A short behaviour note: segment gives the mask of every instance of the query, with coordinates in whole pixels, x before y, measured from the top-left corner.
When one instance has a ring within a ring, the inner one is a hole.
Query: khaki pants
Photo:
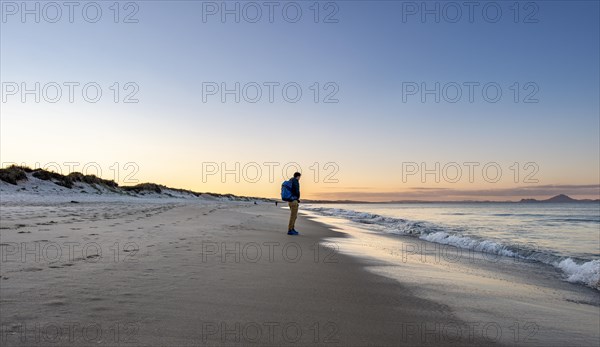
[[[295,200],[288,203],[291,212],[288,227],[288,231],[294,229],[295,227],[295,222],[297,218],[299,204],[297,200]]]

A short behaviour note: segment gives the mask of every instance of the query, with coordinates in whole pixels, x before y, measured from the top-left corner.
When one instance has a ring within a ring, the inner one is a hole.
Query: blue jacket
[[[289,180],[292,184],[292,188],[291,191],[293,196],[297,198],[298,201],[300,198],[300,187],[298,179],[294,178],[292,178]]]

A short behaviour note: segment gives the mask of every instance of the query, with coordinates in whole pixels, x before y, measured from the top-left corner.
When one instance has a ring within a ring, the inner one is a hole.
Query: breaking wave
[[[464,230],[456,228],[442,226],[424,221],[418,221],[382,216],[377,214],[338,208],[321,207],[306,205],[301,208],[321,215],[344,218],[356,223],[369,225],[368,229],[389,233],[417,237],[423,240],[440,244],[448,245],[480,252],[535,261],[554,266],[562,271],[567,282],[580,283],[600,290],[600,260],[578,259],[557,255],[549,251],[542,251],[521,245],[503,243],[495,240],[489,240],[470,235],[464,235]]]

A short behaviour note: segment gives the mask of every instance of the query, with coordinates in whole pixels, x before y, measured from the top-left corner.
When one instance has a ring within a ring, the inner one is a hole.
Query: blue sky
[[[294,1],[304,13],[297,23],[288,23],[278,9],[291,2],[281,2],[271,24],[265,15],[256,23],[210,15],[203,23],[203,11],[210,2],[192,1],[134,1],[138,23],[113,23],[112,2],[97,2],[104,12],[97,23],[86,23],[77,7],[73,24],[64,16],[56,23],[36,23],[30,15],[23,24],[18,15],[8,15],[5,0],[1,28],[1,78],[3,83],[96,82],[102,87],[103,97],[97,104],[78,99],[73,103],[21,102],[17,93],[2,103],[0,152],[3,163],[98,162],[107,167],[113,162],[136,162],[139,166],[138,178],[191,189],[273,196],[277,194],[277,182],[200,181],[202,163],[299,162],[305,172],[312,163],[336,162],[338,183],[328,185],[316,179],[306,183],[313,197],[344,195],[361,190],[388,195],[417,187],[471,189],[516,188],[526,182],[514,182],[506,170],[513,163],[536,162],[540,184],[598,184],[600,172],[599,72],[599,6],[597,1],[539,1],[518,3],[519,15],[515,24],[514,2],[477,2],[472,24],[463,5],[461,19],[452,24],[443,13],[438,24],[433,16],[407,15],[405,10],[425,2],[379,1],[355,1],[319,2],[319,23],[314,22],[313,2]],[[466,161],[499,162],[506,173],[501,181],[492,185],[483,180],[455,183],[399,180],[403,162],[449,163]],[[202,82],[233,83],[295,82],[302,87],[302,100],[289,104],[277,92],[274,104],[266,101],[266,88],[259,103],[221,101],[218,94],[202,101]],[[457,103],[435,102],[431,96],[423,104],[418,93],[402,100],[402,84],[409,82],[432,87],[456,82],[464,93]],[[115,82],[134,82],[139,88],[136,104],[114,103],[109,87]],[[481,86],[492,82],[502,89],[502,98],[494,104],[481,97]],[[338,103],[322,103],[322,98],[333,89],[322,89],[326,82],[336,83]],[[485,21],[495,15],[492,6],[485,18],[480,9],[497,3],[503,12],[496,24]],[[474,103],[467,101],[465,82],[478,82]],[[314,102],[311,87],[317,81],[321,87],[319,104]],[[337,23],[323,23],[325,15],[336,8]],[[119,21],[134,8],[122,1]],[[511,86],[519,82],[519,102],[514,102]],[[523,98],[534,90],[537,103],[523,103]],[[447,2],[427,1],[425,6],[445,8]],[[228,1],[227,6],[243,6],[247,3]],[[536,22],[524,24],[527,15]],[[265,2],[255,2],[266,11]]]

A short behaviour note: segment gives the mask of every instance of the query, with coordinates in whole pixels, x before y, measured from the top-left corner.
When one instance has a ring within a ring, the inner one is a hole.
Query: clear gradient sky
[[[103,15],[93,24],[96,8],[79,1],[70,23],[67,6],[55,23],[56,11],[44,2],[27,1],[30,10],[40,5],[40,24],[32,13],[23,20],[21,2],[2,1],[0,78],[3,84],[0,124],[0,159],[4,166],[11,162],[45,166],[56,162],[64,174],[70,171],[67,163],[78,162],[77,172],[87,163],[97,163],[104,178],[116,179],[121,185],[134,183],[125,177],[134,170],[125,163],[135,163],[137,170],[131,178],[199,191],[277,197],[285,163],[298,163],[303,171],[302,196],[317,199],[395,200],[410,199],[449,200],[472,199],[514,200],[524,197],[546,197],[561,193],[583,198],[598,198],[600,179],[600,10],[598,1],[542,1],[474,2],[473,17],[460,1],[461,17],[448,2],[356,1],[319,2],[317,19],[313,1],[280,2],[270,19],[266,2],[257,1],[263,16],[252,24],[256,11],[245,2],[227,1],[228,9],[240,5],[240,22],[231,14],[221,18],[221,2],[183,1],[152,1],[122,2],[117,15],[112,2],[96,1]],[[262,96],[258,102],[234,101],[234,95],[205,95],[207,82],[233,89],[236,82],[248,86],[246,98],[255,98],[255,83],[261,86]],[[93,81],[102,89],[102,98],[94,104],[82,98],[82,86]],[[303,97],[295,104],[282,98],[282,86],[291,82],[301,87]],[[440,103],[433,94],[408,94],[406,89],[415,86],[433,89],[440,83]],[[433,174],[420,177],[421,162],[431,169],[440,164],[439,183]],[[35,102],[33,94],[23,95],[22,86],[32,89],[40,82],[40,102]],[[222,162],[231,170],[239,163],[239,183],[233,174],[220,176]],[[503,96],[495,103],[495,88],[482,97],[482,85],[499,86]],[[433,13],[421,18],[424,3],[428,10],[439,6],[439,24]],[[78,82],[71,104],[65,82]],[[136,103],[122,102],[137,85]],[[277,82],[272,103],[265,82]],[[63,87],[60,101],[52,103],[56,90],[54,82]],[[337,103],[322,102],[334,90]],[[470,103],[468,82],[477,83]],[[314,83],[319,82],[318,103],[314,102]],[[471,181],[467,162],[476,163]],[[119,82],[118,103],[111,87]],[[274,163],[275,178],[269,179],[270,164]],[[463,173],[457,180],[455,163]],[[456,96],[456,85],[461,86],[462,96]],[[297,8],[303,12],[294,24]],[[256,177],[256,166],[261,168],[262,176]],[[114,162],[121,170],[116,178]],[[515,162],[521,168],[515,178]],[[503,174],[495,179],[498,166]]]

